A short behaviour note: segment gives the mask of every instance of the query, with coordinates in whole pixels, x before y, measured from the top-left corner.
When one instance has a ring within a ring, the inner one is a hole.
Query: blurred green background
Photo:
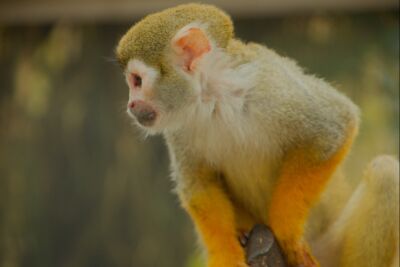
[[[113,50],[118,40],[135,20],[121,22],[57,20],[46,23],[14,23],[0,22],[0,267],[7,267],[106,267],[121,266],[156,267],[197,266],[196,242],[189,219],[180,208],[169,177],[167,152],[161,137],[142,138],[125,113],[128,91],[121,71],[114,61]],[[261,42],[280,53],[293,58],[309,72],[325,78],[355,101],[362,108],[362,123],[359,136],[346,165],[347,174],[358,178],[368,161],[377,154],[386,153],[399,155],[399,21],[398,8],[383,11],[313,12],[298,14],[235,16],[236,35],[243,40]]]

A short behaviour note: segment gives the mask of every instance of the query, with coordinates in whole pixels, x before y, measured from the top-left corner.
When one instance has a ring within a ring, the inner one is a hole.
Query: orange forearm
[[[356,130],[350,134],[346,141],[338,151],[328,160],[317,162],[310,159],[309,152],[302,150],[298,150],[290,154],[287,158],[282,167],[280,177],[277,182],[276,187],[272,196],[268,219],[268,223],[274,232],[288,256],[289,262],[296,264],[299,261],[306,260],[313,261],[311,256],[308,253],[307,245],[303,243],[302,238],[304,230],[304,225],[310,209],[318,199],[326,184],[331,176],[348,152],[352,143]],[[304,256],[311,259],[297,259]]]
[[[244,266],[245,259],[244,252],[238,240],[235,220],[234,207],[222,188],[219,183],[203,180],[202,184],[196,188],[189,191],[180,192],[180,198],[182,199],[183,205],[191,217],[199,233],[208,253],[209,262],[207,266],[218,267]]]

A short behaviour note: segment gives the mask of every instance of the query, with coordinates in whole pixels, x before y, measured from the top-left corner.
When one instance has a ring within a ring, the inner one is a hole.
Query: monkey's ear
[[[188,25],[180,30],[172,40],[172,47],[178,58],[178,62],[182,65],[185,70],[189,72],[193,71],[196,65],[196,61],[202,57],[203,55],[211,50],[211,45],[210,41],[204,31],[200,27],[192,26]]]

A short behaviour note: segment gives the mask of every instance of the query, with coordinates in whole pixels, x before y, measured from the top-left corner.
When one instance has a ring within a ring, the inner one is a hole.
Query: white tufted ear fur
[[[210,41],[203,29],[202,25],[195,23],[191,23],[180,29],[172,40],[171,44],[173,49],[176,54],[178,63],[181,65],[184,70],[188,72],[192,72],[196,67],[196,63],[202,56],[210,51],[212,46]]]

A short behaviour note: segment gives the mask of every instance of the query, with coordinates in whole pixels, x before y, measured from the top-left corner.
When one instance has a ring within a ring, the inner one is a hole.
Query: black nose
[[[151,126],[154,122],[156,118],[157,114],[155,110],[148,104],[144,102],[140,101],[136,102],[138,103],[131,104],[129,105],[129,109],[130,111],[135,117],[140,124],[144,126]]]

